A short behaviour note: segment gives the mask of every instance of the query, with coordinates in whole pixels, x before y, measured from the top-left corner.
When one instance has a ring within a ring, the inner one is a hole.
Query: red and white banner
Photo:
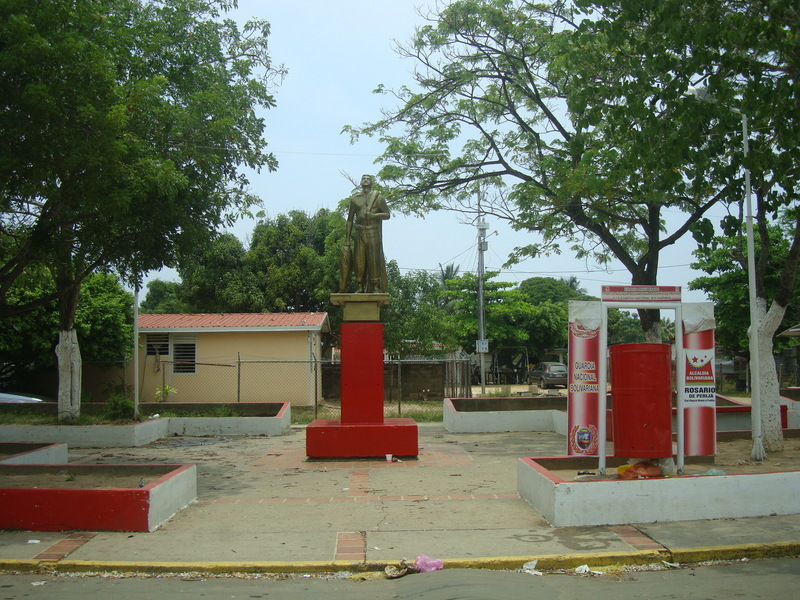
[[[684,334],[683,339],[685,362],[685,375],[683,385],[684,399],[684,455],[689,456],[704,456],[716,454],[716,400],[714,320],[713,303],[684,303],[682,307]]]
[[[601,301],[640,302],[679,302],[681,299],[681,286],[654,286],[632,285],[630,286],[602,286],[601,291]]]
[[[597,456],[599,444],[598,430],[599,396],[599,387],[598,374],[600,351],[601,304],[596,302],[569,301],[568,382],[568,440],[567,455]]]

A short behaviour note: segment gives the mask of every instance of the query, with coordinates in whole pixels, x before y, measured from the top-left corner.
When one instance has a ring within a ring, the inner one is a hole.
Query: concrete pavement
[[[17,570],[196,572],[300,572],[376,570],[422,554],[443,560],[447,568],[515,569],[536,558],[540,569],[568,569],[585,564],[594,569],[612,565],[717,560],[800,555],[800,515],[739,519],[571,528],[552,528],[516,492],[516,458],[523,456],[564,455],[564,437],[549,432],[450,434],[439,424],[420,424],[420,456],[389,463],[384,460],[307,460],[304,428],[293,428],[287,435],[275,437],[171,437],[137,448],[69,450],[70,462],[83,464],[192,463],[198,465],[198,500],[152,533],[0,531],[0,569]]]

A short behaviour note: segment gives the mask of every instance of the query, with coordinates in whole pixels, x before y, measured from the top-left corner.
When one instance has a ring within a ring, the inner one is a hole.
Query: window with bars
[[[172,341],[173,373],[196,373],[196,342],[194,336],[178,335],[174,335]]]
[[[167,356],[169,353],[169,333],[148,333],[146,336],[146,356]]]

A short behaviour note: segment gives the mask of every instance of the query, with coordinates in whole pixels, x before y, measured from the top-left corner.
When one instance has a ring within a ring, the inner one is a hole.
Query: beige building
[[[141,402],[289,402],[296,406],[312,406],[322,393],[321,376],[322,338],[331,331],[327,313],[263,313],[241,314],[226,313],[222,314],[139,314],[139,386]],[[128,381],[133,381],[133,367],[131,362]]]

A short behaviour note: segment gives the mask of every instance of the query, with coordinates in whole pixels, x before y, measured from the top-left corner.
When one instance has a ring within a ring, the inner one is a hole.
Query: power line
[[[501,269],[498,271],[502,274],[543,275],[557,275],[566,274],[573,275],[583,273],[591,274],[596,273],[612,274],[621,272],[628,273],[629,271],[623,267],[616,269],[602,269],[582,271],[577,271],[574,269],[566,269],[551,271],[525,271],[510,269]],[[437,272],[439,268],[422,268],[398,267],[402,271],[420,271]],[[674,265],[666,265],[658,266],[659,270],[674,268],[684,268],[691,267],[691,264],[678,264]],[[457,256],[460,256],[473,248],[471,248]],[[468,269],[461,272],[473,272]]]

